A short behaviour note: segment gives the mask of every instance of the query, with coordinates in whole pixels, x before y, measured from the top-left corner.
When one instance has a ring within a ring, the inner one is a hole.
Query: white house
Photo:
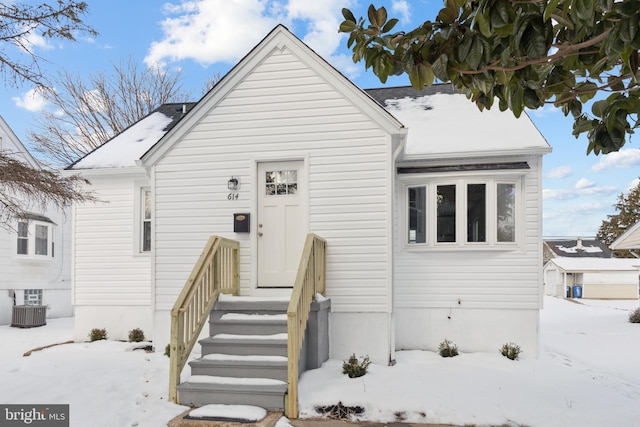
[[[13,305],[43,305],[47,307],[46,316],[51,318],[71,316],[73,312],[71,304],[71,286],[70,249],[71,217],[55,207],[42,208],[33,204],[28,200],[23,200],[24,209],[28,211],[27,216],[14,223],[6,224],[0,227],[0,290],[0,324],[11,324]],[[2,117],[0,117],[0,152],[18,159],[35,169],[41,167],[26,149]]]
[[[640,267],[640,260],[624,258],[596,258],[592,257],[580,258],[558,257],[550,260],[543,268],[545,294],[561,297],[569,296],[592,299],[638,299],[638,267]],[[569,286],[571,291],[566,290]]]
[[[453,340],[462,351],[495,351],[507,341],[517,342],[529,356],[537,354],[539,313],[542,297],[541,173],[543,155],[551,149],[526,115],[518,119],[496,110],[482,112],[448,85],[437,85],[419,92],[407,87],[361,90],[282,26],[276,27],[196,104],[165,105],[68,168],[91,180],[93,189],[106,203],[74,205],[73,296],[76,313],[76,338],[83,341],[92,327],[106,327],[113,338],[125,338],[129,329],[141,327],[161,350],[169,340],[170,311],[210,234],[240,241],[240,294],[246,296],[289,296],[306,233],[312,232],[326,239],[326,296],[331,299],[330,328],[330,356],[342,360],[355,352],[382,364],[392,360],[396,349],[436,349],[443,339]],[[242,214],[249,222],[249,232],[234,232],[234,214]]]

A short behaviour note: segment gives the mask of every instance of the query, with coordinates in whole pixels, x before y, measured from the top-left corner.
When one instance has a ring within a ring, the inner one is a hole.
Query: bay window
[[[517,241],[518,229],[520,225],[517,212],[520,178],[470,177],[455,179],[427,179],[420,181],[416,178],[406,180],[405,190],[406,204],[406,228],[408,232],[406,243],[411,246],[430,247],[448,246],[453,247],[512,247]]]
[[[17,236],[16,254],[23,257],[42,259],[47,259],[54,256],[54,251],[53,232],[55,224],[44,216],[28,214],[27,218],[19,220],[17,224]]]

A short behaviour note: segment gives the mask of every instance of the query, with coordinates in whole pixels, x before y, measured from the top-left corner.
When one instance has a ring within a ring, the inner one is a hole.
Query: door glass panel
[[[265,177],[265,194],[270,196],[277,195],[294,195],[298,193],[297,178],[297,170],[282,170],[278,171],[267,171]]]

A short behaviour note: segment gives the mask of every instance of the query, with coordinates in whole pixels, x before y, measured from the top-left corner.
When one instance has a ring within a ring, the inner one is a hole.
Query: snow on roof
[[[578,253],[578,250],[581,250],[587,253],[601,253],[604,251],[600,247],[593,245],[582,245],[582,247],[579,247],[576,245],[570,247],[566,247],[561,245],[557,245],[556,248],[560,251],[573,254]]]
[[[496,107],[481,112],[465,95],[454,93],[436,93],[429,95],[384,100],[385,108],[409,129],[404,155],[408,158],[440,157],[444,155],[459,156],[497,154],[531,150],[537,152],[550,152],[550,147],[526,115],[516,119],[511,112],[502,112]]]
[[[90,153],[72,166],[72,169],[105,168],[112,167],[128,167],[135,166],[137,161],[150,147],[161,139],[168,130],[168,126],[174,119],[160,112],[156,111],[137,122],[94,151]]]
[[[590,271],[637,271],[640,266],[640,259],[618,258],[580,258],[556,257],[548,262],[553,263],[562,269],[569,272]]]

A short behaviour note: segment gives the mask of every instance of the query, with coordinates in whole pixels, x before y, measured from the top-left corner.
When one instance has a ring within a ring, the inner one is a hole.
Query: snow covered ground
[[[640,325],[627,322],[628,312],[639,305],[637,301],[599,301],[581,300],[582,305],[545,296],[545,308],[541,313],[541,351],[538,359],[524,353],[519,361],[511,361],[497,354],[472,353],[444,359],[432,352],[409,351],[397,353],[397,364],[392,367],[372,365],[365,377],[350,379],[341,374],[342,360],[329,360],[321,369],[304,373],[300,383],[300,406],[303,416],[316,416],[315,407],[341,403],[346,406],[364,407],[363,419],[385,422],[402,419],[406,421],[479,425],[502,424],[551,427],[556,426],[640,426]],[[72,339],[72,319],[52,319],[44,327],[27,329],[0,326],[0,403],[70,404],[71,426],[162,426],[187,408],[167,402],[168,358],[162,354],[133,350],[134,344],[110,341],[68,344],[53,347],[22,357],[23,353],[35,347]]]

